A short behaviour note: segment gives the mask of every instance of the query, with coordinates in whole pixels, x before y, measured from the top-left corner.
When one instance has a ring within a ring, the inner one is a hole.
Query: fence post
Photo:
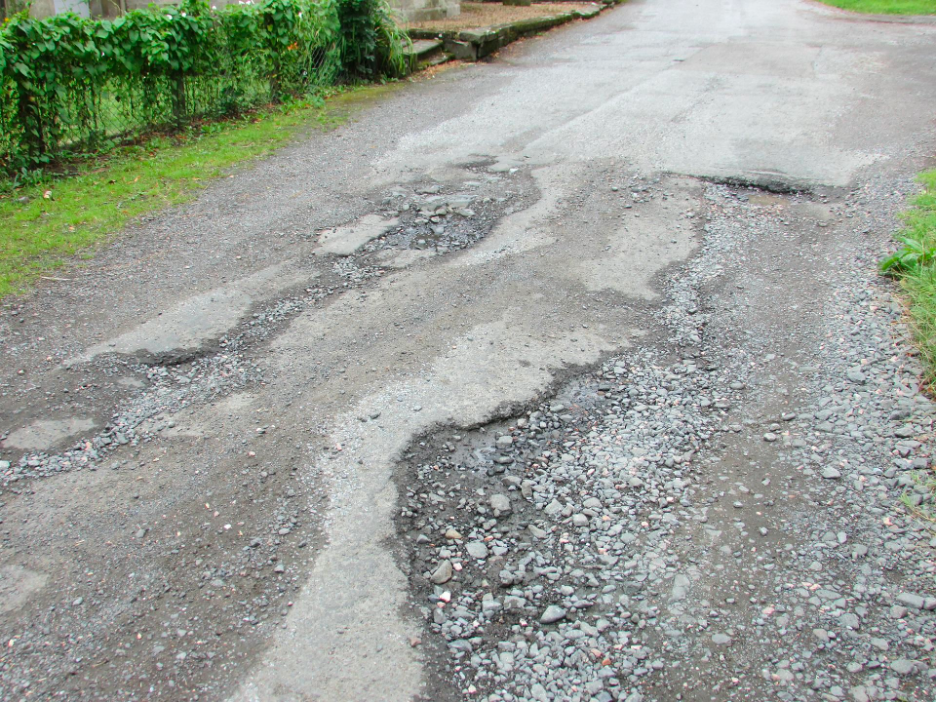
[[[17,81],[17,91],[18,117],[23,129],[24,137],[30,155],[40,157],[51,151],[47,142],[47,136],[36,94],[27,90],[21,81]]]
[[[187,105],[185,85],[185,74],[180,72],[173,77],[174,89],[172,100],[173,116],[177,125],[181,125],[186,120],[187,112]]]

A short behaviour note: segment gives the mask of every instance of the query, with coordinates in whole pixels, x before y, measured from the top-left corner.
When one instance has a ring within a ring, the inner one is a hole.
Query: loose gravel
[[[919,389],[920,374],[891,284],[877,277],[872,264],[882,240],[870,238],[860,192],[839,201],[804,194],[781,197],[749,189],[710,185],[706,193],[707,214],[702,254],[667,285],[665,315],[668,339],[607,360],[600,368],[512,418],[467,432],[442,431],[421,440],[400,480],[402,557],[410,567],[414,608],[426,623],[425,645],[436,673],[428,683],[426,699],[479,699],[488,702],[730,700],[932,700],[936,694],[936,576],[931,475],[933,404]],[[789,248],[792,218],[820,213],[797,270],[780,269],[764,237]],[[854,248],[822,248],[827,226],[848,228]],[[821,337],[797,321],[811,301],[821,318]],[[800,292],[772,297],[769,283],[777,273]],[[821,297],[807,284],[809,272],[823,274]]]
[[[159,357],[104,355],[46,373],[23,372],[0,384],[0,394],[19,427],[36,420],[79,415],[97,428],[39,450],[22,450],[0,444],[0,545],[6,559],[0,567],[0,628],[4,633],[4,653],[0,657],[0,699],[139,700],[223,699],[284,623],[311,563],[322,548],[321,515],[329,499],[322,482],[302,460],[302,442],[314,440],[316,426],[300,437],[278,428],[277,414],[292,404],[288,397],[272,412],[251,413],[245,432],[220,451],[215,437],[229,431],[215,412],[245,415],[237,401],[275,379],[263,369],[270,342],[298,314],[327,306],[350,290],[365,292],[393,268],[399,254],[440,255],[470,246],[485,237],[506,212],[529,206],[536,194],[527,174],[489,174],[480,167],[467,169],[463,183],[409,185],[373,195],[381,204],[375,214],[400,224],[350,256],[319,256],[306,236],[306,255],[295,264],[308,270],[310,282],[259,305],[231,332],[194,350],[181,349]],[[21,332],[6,319],[0,337],[12,367],[21,367],[43,338]],[[317,364],[306,379],[317,384],[344,370]],[[62,558],[57,567],[47,564],[46,554]]]

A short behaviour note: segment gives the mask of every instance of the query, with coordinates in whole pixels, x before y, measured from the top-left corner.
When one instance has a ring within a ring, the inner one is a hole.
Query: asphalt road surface
[[[892,284],[874,274],[916,173],[932,162],[936,108],[936,23],[861,18],[799,0],[635,0],[597,17],[512,45],[490,60],[406,82],[331,133],[316,133],[210,187],[194,203],[134,225],[96,259],[0,308],[0,632],[0,698],[7,700],[224,700],[229,702],[523,700],[932,700],[936,694],[936,571],[930,522],[915,516],[931,507],[932,417]]]

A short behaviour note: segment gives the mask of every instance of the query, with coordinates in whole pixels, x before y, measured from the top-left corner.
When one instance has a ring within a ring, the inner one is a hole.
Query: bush
[[[403,58],[402,47],[409,39],[399,28],[385,0],[341,0],[339,7],[339,22],[341,29],[340,45],[342,58],[346,73],[349,78],[370,79],[383,75],[397,77],[405,73],[407,67]]]
[[[380,0],[265,0],[256,4],[231,5],[214,12],[204,0],[186,0],[180,5],[135,10],[113,20],[87,20],[70,13],[37,20],[20,13],[0,28],[0,171],[8,176],[41,165],[74,150],[100,147],[150,129],[177,125],[195,117],[218,116],[304,94],[345,77],[373,78],[382,73],[394,73],[401,63],[399,33]]]

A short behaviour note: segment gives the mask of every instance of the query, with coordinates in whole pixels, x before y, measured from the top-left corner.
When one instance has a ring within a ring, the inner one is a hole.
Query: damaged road
[[[1,309],[0,411],[0,697],[12,700],[596,700],[931,700],[936,687],[933,535],[916,514],[929,506],[933,407],[923,394],[891,286],[873,272],[913,178],[933,149],[932,116],[936,110],[932,24],[872,22],[801,2],[637,2],[502,52],[498,59],[409,84],[332,134],[317,134],[211,188],[194,204],[141,223],[63,284],[47,285]]]

